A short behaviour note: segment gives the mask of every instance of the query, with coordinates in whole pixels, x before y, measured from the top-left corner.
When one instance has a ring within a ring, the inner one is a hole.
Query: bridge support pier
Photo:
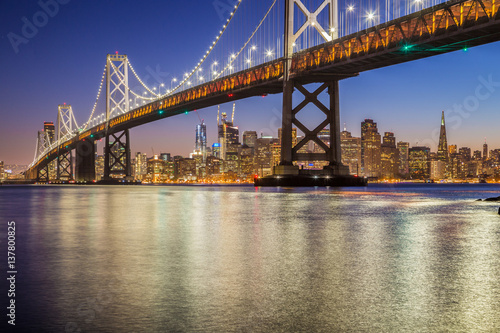
[[[91,182],[96,179],[95,164],[95,143],[89,140],[85,140],[77,144],[76,151],[76,162],[75,169],[76,181],[85,182]]]
[[[128,180],[132,180],[131,165],[130,136],[128,128],[120,133],[110,134],[106,136],[105,150],[104,181],[110,181],[117,178]],[[116,178],[111,176],[117,176]]]
[[[37,168],[36,181],[39,182],[49,182],[49,166],[47,165],[43,167],[38,169]]]
[[[339,102],[339,87],[338,80],[325,81],[315,90],[311,92],[301,82],[291,79],[285,83],[283,97],[281,163],[274,168],[272,176],[257,179],[255,183],[259,186],[342,186],[365,185],[365,179],[349,176],[349,169],[341,163]],[[326,115],[326,119],[310,131],[297,117],[297,114],[311,103]],[[293,163],[297,161],[327,161],[328,165],[321,170],[301,170]],[[325,153],[302,153],[298,151],[310,141],[314,141]],[[293,147],[292,140],[292,126],[295,126],[304,133],[304,138]],[[304,100],[293,108],[293,94],[295,89],[304,96]],[[328,126],[329,128],[329,145],[319,138],[320,132]],[[325,106],[317,97],[326,90],[329,96],[329,107]]]
[[[293,174],[297,173],[292,167],[294,161],[302,161],[323,160],[329,162],[328,169],[328,173],[335,175],[346,175],[346,169],[341,162],[340,137],[339,94],[339,86],[337,80],[324,82],[313,92],[308,91],[304,85],[294,80],[290,80],[285,84],[283,100],[282,137],[281,158],[281,162],[276,171],[281,174],[286,174],[288,170]],[[326,115],[326,119],[311,131],[296,118],[297,114],[308,104],[313,104]],[[310,141],[313,141],[324,150],[324,153],[299,153],[300,149]],[[294,125],[305,134],[304,138],[294,147],[292,145],[292,126]],[[296,88],[305,97],[303,101],[293,109],[293,90]],[[329,145],[320,139],[317,135],[329,125],[330,130]],[[328,107],[318,100],[318,95],[327,90],[330,102]]]
[[[67,150],[63,152],[58,155],[57,160],[57,180],[62,181],[67,181],[74,180],[72,154],[72,150]]]

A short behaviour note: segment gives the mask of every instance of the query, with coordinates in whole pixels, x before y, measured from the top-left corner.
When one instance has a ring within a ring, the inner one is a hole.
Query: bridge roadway
[[[379,68],[485,44],[500,40],[500,0],[457,0],[437,5],[407,16],[402,17],[294,54],[292,59],[291,78],[303,84],[336,80],[354,76],[364,71]],[[44,167],[64,151],[71,150],[84,140],[94,141],[113,133],[183,113],[249,97],[283,92],[282,79],[285,59],[281,58],[220,79],[203,84],[142,106],[110,120],[108,128],[104,123],[82,132],[51,151],[36,162],[27,172],[27,178],[35,179],[38,170]]]

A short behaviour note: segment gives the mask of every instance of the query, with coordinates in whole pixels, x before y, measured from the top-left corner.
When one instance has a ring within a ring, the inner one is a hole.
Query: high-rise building
[[[206,125],[202,119],[202,121],[200,125],[199,123],[196,127],[196,136],[195,147],[195,151],[201,153],[201,154],[203,158],[203,163],[207,162],[206,161],[207,153],[206,146],[207,148],[207,138]]]
[[[381,137],[378,132],[377,125],[372,119],[365,119],[365,121],[361,123],[361,167],[363,175],[367,177],[378,177],[380,169],[381,163]]]
[[[401,141],[397,143],[397,147],[399,154],[399,172],[401,176],[406,177],[409,173],[409,144],[410,143]]]
[[[345,129],[341,133],[341,160],[342,164],[349,167],[349,171],[351,175],[358,175],[360,171],[361,155],[361,138],[357,137],[352,137],[351,133]]]
[[[197,180],[196,161],[195,159],[188,158],[184,158],[180,160],[179,161],[179,173],[178,177],[183,179],[186,180]]]
[[[50,144],[54,143],[55,137],[55,127],[53,122],[44,122],[44,131],[47,135],[50,141]]]
[[[263,137],[257,139],[255,151],[255,169],[257,170],[257,174],[261,177],[268,175],[272,173],[272,155],[271,146],[273,139],[272,137]]]
[[[468,147],[461,147],[459,150],[459,154],[463,156],[464,161],[470,161],[471,159],[471,149]]]
[[[485,162],[488,158],[488,146],[486,142],[483,145],[483,159]]]
[[[429,159],[430,152],[430,147],[418,147],[413,147],[409,149],[409,163],[410,175],[412,179],[430,179],[430,157]]]
[[[159,158],[166,162],[171,161],[171,154],[169,153],[160,153],[160,154]]]
[[[153,158],[149,159],[147,162],[147,179],[152,182],[156,183],[160,183],[165,181],[165,161],[161,159],[160,159],[158,155],[154,155]]]
[[[440,180],[445,178],[446,172],[446,162],[439,160],[435,159],[437,160],[432,160],[430,163],[430,179],[435,180]]]
[[[244,131],[243,134],[243,145],[245,145],[251,148],[255,148],[255,146],[257,138],[257,132],[255,131]]]
[[[234,103],[233,105],[233,112],[231,120],[227,119],[227,114],[223,112],[220,118],[218,113],[218,141],[220,145],[220,157],[225,160],[227,152],[233,152],[237,151],[239,144],[239,128],[233,125],[234,117]]]
[[[457,152],[457,145],[449,145],[448,147],[449,155],[456,154]]]
[[[396,146],[396,140],[393,132],[385,132],[381,146],[381,177],[388,179],[392,179],[396,178],[399,173],[399,152]]]
[[[473,160],[479,161],[482,160],[482,155],[480,150],[475,150],[473,153]]]
[[[105,155],[98,155],[96,158],[95,162],[96,174],[96,180],[101,180],[104,176]]]
[[[217,175],[221,174],[222,165],[223,161],[220,159],[214,156],[210,156],[208,157],[207,158],[206,167],[206,171],[207,175]]]
[[[142,180],[147,174],[147,155],[140,152],[137,152],[135,158],[135,163],[134,167],[135,171],[135,175],[136,179]]]
[[[4,165],[4,161],[0,161],[0,179],[2,179],[2,181],[5,177]]]
[[[447,140],[445,121],[444,111],[442,111],[441,124],[439,141],[437,153],[437,159],[446,162],[448,162],[449,156]]]
[[[220,143],[214,143],[212,146],[212,156],[213,156],[220,159],[221,158],[221,154]]]

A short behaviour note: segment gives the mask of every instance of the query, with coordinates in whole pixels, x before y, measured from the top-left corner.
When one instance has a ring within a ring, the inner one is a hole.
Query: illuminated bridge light
[[[186,116],[189,112],[190,111],[185,111]]]
[[[160,110],[159,113],[161,116],[164,112],[164,110]]]

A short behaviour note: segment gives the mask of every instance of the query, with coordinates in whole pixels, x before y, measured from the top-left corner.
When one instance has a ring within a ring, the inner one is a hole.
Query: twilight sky
[[[57,104],[67,103],[72,105],[78,124],[87,120],[94,102],[107,54],[117,51],[127,55],[141,78],[160,73],[165,83],[170,86],[171,77],[179,77],[195,65],[211,40],[216,36],[228,13],[222,13],[233,0],[133,1],[103,1],[59,0],[58,11],[52,15],[37,30],[23,36],[24,21],[43,20],[42,8],[37,1],[19,0],[2,0],[0,5],[0,158],[7,164],[29,164],[33,158],[37,131],[42,129],[44,121],[56,121]],[[491,148],[500,148],[500,70],[498,64],[500,46],[498,42],[492,44],[362,73],[358,77],[345,80],[340,83],[341,120],[355,136],[360,136],[360,122],[367,117],[377,121],[381,135],[386,131],[394,132],[397,140],[408,141],[412,145],[427,145],[436,151],[441,111],[445,109],[447,116],[448,143],[480,149],[486,137]],[[132,153],[139,151],[149,154],[167,152],[177,155],[188,155],[194,147],[195,127],[199,120],[195,112],[166,119],[132,129]],[[259,133],[276,136],[281,120],[281,95],[270,95],[236,102],[235,124],[240,127],[240,134],[245,130],[255,130]],[[207,124],[209,145],[216,141],[216,126],[217,106],[197,111]],[[297,117],[312,126],[318,123],[318,110],[309,110]],[[22,43],[12,46],[12,33],[25,38]],[[221,105],[221,110],[231,113],[232,105]],[[56,0],[41,0],[45,3]]]

